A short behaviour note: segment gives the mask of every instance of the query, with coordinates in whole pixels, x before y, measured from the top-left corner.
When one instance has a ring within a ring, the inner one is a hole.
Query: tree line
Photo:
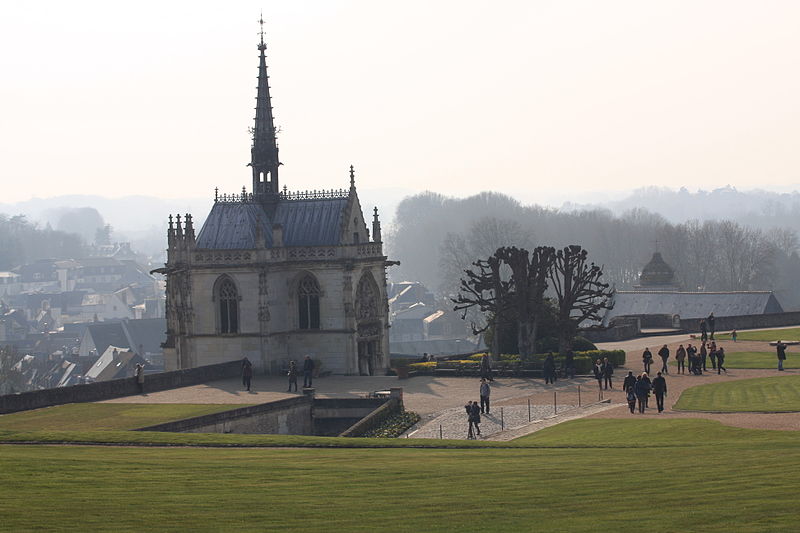
[[[54,230],[49,227],[41,228],[37,225],[28,221],[24,215],[9,216],[0,214],[0,270],[9,270],[17,266],[41,259],[49,259],[81,258],[86,256],[86,247],[81,237],[75,234]]]
[[[462,199],[451,198],[428,192],[405,198],[398,207],[393,227],[386,238],[390,255],[401,260],[401,265],[391,273],[393,279],[410,279],[422,281],[438,294],[444,302],[459,291],[461,274],[477,258],[490,256],[501,246],[514,246],[527,249],[546,243],[561,247],[576,243],[592,251],[592,259],[603,268],[605,281],[618,290],[630,289],[638,283],[641,270],[657,249],[675,270],[677,283],[685,290],[774,290],[786,308],[800,308],[800,262],[796,232],[785,227],[755,228],[729,220],[689,221],[675,224],[643,208],[632,209],[616,214],[604,209],[566,212],[539,206],[524,206],[510,197],[496,193],[485,193]]]

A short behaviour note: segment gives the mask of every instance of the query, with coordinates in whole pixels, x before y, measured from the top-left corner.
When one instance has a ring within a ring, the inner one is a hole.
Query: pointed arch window
[[[233,281],[229,277],[224,277],[219,283],[217,289],[218,313],[218,319],[220,333],[226,334],[239,332],[239,313],[238,306],[239,298],[238,291]]]
[[[310,275],[306,275],[300,282],[298,288],[299,329],[320,329],[320,290],[319,285],[314,277]]]

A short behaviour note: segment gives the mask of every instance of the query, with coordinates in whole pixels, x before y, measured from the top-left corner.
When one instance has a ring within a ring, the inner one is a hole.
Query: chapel
[[[291,359],[301,366],[305,355],[311,355],[320,370],[339,374],[374,375],[385,373],[389,360],[388,310],[386,268],[392,264],[383,253],[380,221],[376,207],[368,228],[358,197],[353,166],[349,169],[349,188],[294,193],[278,181],[281,168],[266,62],[266,49],[262,22],[257,93],[251,150],[252,189],[233,194],[214,193],[214,204],[197,235],[191,214],[169,216],[167,264],[159,271],[166,275],[167,340],[164,344],[165,370],[176,370],[248,358],[259,372],[283,373]]]

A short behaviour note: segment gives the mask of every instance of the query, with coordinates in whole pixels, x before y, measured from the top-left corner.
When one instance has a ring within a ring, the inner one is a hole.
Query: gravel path
[[[530,418],[527,405],[495,407],[490,413],[481,415],[481,438],[485,439],[503,431],[503,427],[507,430],[517,429],[525,426],[534,421],[555,415],[553,405],[531,405]],[[411,438],[429,438],[462,439],[467,437],[468,424],[467,417],[464,407],[450,409],[421,426],[418,430],[408,433]],[[574,406],[558,406],[558,409],[562,411],[574,410]]]

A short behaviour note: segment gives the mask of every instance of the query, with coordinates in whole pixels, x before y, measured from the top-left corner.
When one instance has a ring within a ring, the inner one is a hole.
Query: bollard
[[[554,398],[554,404],[553,402],[554,408],[554,414],[557,414],[557,392],[555,391],[553,392]]]
[[[528,408],[528,414],[529,422],[531,422],[531,406],[530,399],[527,400]]]
[[[503,407],[501,407],[501,430],[504,430],[504,416]]]
[[[443,439],[443,433],[442,426],[441,423],[439,427],[440,439]]]
[[[578,406],[581,407],[581,388],[579,384],[577,388],[578,394]]]

